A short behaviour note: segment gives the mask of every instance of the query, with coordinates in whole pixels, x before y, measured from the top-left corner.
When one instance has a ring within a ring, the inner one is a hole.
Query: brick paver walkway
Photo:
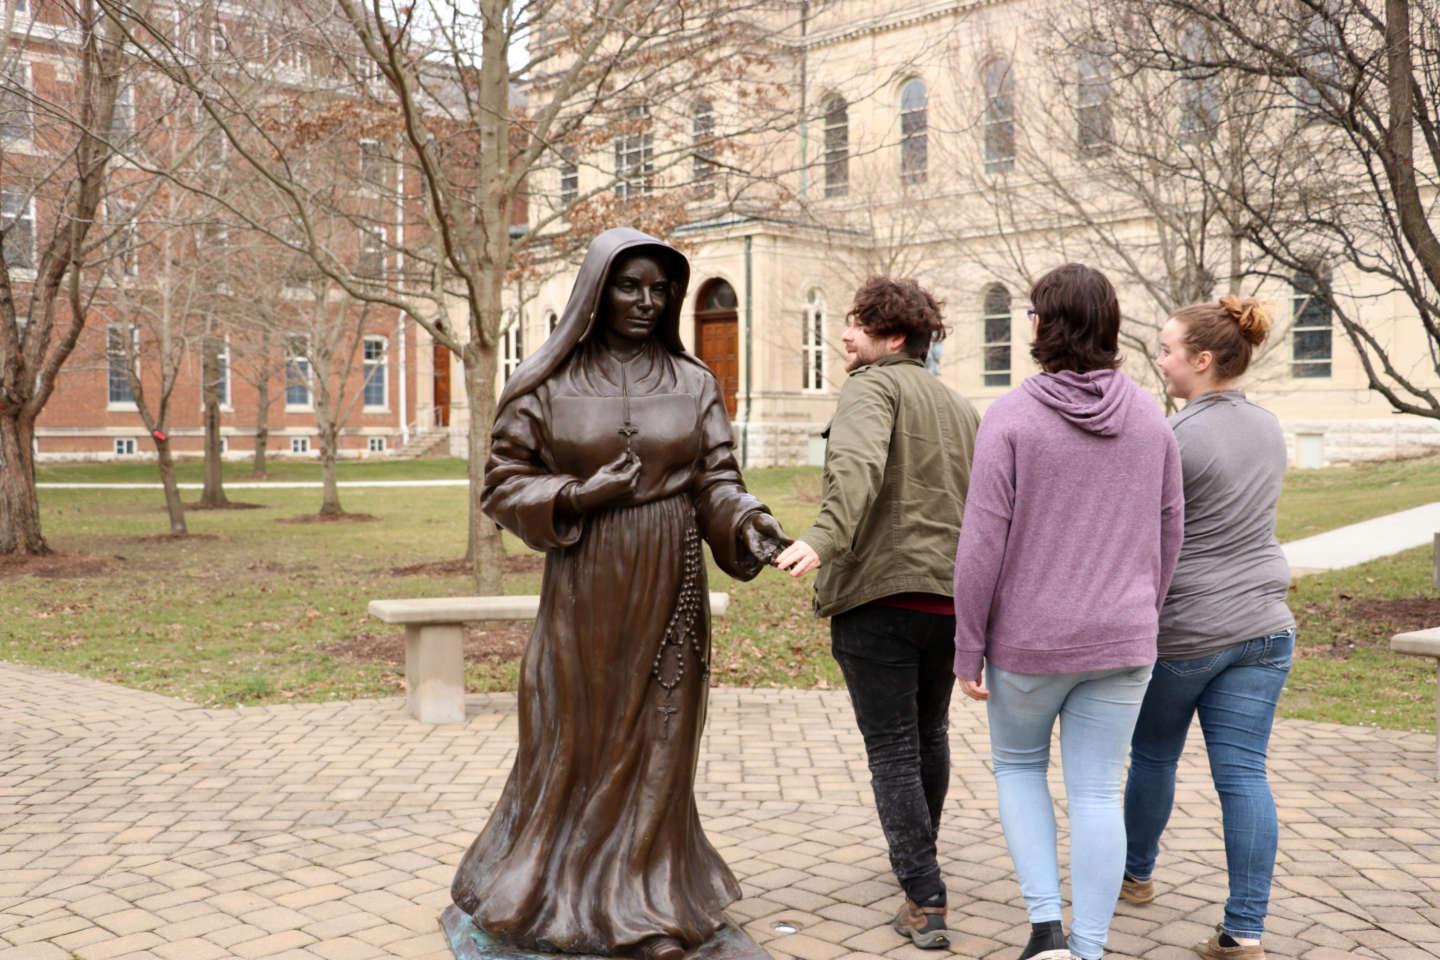
[[[437,924],[455,863],[486,817],[512,759],[515,716],[511,696],[474,697],[464,727],[427,727],[405,718],[396,699],[217,711],[76,677],[0,664],[0,960],[283,958],[448,957]],[[714,690],[698,798],[709,834],[741,879],[746,896],[732,912],[778,959],[832,960],[880,954],[900,960],[935,960],[935,954],[902,946],[887,924],[899,901],[872,808],[862,751],[844,692]],[[1273,762],[1283,837],[1267,943],[1270,957],[1315,960],[1361,957],[1396,960],[1440,955],[1440,791],[1430,778],[1431,737],[1286,721],[1277,727]],[[982,711],[958,697],[953,713],[955,772],[941,844],[961,957],[1014,959],[1029,930],[998,827]],[[1109,957],[1181,960],[1219,917],[1224,890],[1217,803],[1192,743],[1158,877],[1161,897],[1147,908],[1119,907]]]

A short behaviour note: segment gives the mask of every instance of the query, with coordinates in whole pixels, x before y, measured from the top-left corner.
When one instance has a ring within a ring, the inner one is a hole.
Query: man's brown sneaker
[[[1193,949],[1198,955],[1206,960],[1265,960],[1265,953],[1261,945],[1238,945],[1229,936],[1224,934],[1223,927],[1218,925],[1215,932],[1206,940],[1195,945]],[[1224,945],[1221,941],[1222,935],[1226,940],[1230,940],[1232,945]]]
[[[1127,902],[1138,905],[1148,904],[1154,900],[1156,893],[1153,879],[1137,880],[1126,875],[1123,880],[1120,892],[1121,898]]]
[[[946,929],[947,910],[945,906],[931,907],[921,907],[907,897],[893,923],[893,928],[903,936],[907,936],[915,946],[925,949],[938,949],[947,948],[950,944],[948,933]]]

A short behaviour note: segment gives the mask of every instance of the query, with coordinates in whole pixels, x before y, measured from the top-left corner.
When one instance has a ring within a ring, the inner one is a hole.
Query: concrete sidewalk
[[[516,722],[513,696],[475,696],[464,726],[432,727],[408,720],[398,699],[217,710],[62,674],[0,663],[0,960],[285,958],[289,960],[449,959],[437,924],[457,859],[484,823],[512,761]],[[731,912],[776,958],[936,960],[936,954],[903,945],[887,924],[901,900],[875,819],[862,747],[844,691],[714,690],[697,789],[707,831],[742,881],[744,897]],[[1271,958],[1412,960],[1440,954],[1440,791],[1430,779],[1432,737],[1290,721],[1276,725],[1272,766],[1283,832],[1266,947]],[[958,697],[953,712],[954,776],[940,843],[960,957],[1014,960],[1029,931],[1000,830],[982,708]],[[1120,905],[1107,957],[1183,960],[1219,918],[1226,887],[1218,808],[1195,736],[1183,761],[1177,803],[1158,873],[1160,899],[1144,909]]]
[[[1292,570],[1308,572],[1336,569],[1359,564],[1433,542],[1434,535],[1440,531],[1440,503],[1433,503],[1339,528],[1282,545]]]

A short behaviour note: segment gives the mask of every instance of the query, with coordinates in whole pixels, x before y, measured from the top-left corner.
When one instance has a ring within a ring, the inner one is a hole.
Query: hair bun
[[[1219,305],[1238,326],[1242,337],[1253,346],[1258,346],[1267,338],[1272,321],[1267,306],[1255,298],[1240,298],[1229,294],[1219,299]]]

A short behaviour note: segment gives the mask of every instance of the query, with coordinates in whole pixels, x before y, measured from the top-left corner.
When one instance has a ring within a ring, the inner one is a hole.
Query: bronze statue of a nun
[[[452,884],[453,902],[493,941],[527,950],[675,960],[709,940],[725,923],[724,908],[741,894],[736,879],[703,833],[692,794],[707,701],[710,623],[703,540],[721,569],[740,579],[752,579],[787,541],[779,524],[742,483],[725,406],[715,376],[680,344],[679,318],[690,270],[680,251],[637,230],[606,230],[591,243],[558,327],[510,379],[499,401],[482,496],[484,512],[546,557],[537,620],[522,663],[518,694],[519,729],[516,762],[490,820],[465,854]]]

